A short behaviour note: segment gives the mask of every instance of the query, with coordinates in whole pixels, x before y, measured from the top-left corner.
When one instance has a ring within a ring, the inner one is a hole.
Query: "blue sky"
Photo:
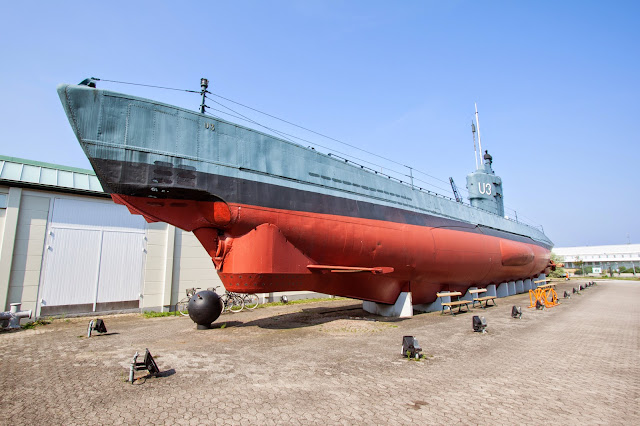
[[[0,80],[4,90],[0,106],[0,154],[79,167],[90,167],[71,130],[54,89],[58,83],[75,83],[90,77],[198,90],[200,77],[208,77],[212,92],[272,114],[387,158],[390,162],[296,129],[232,104],[227,105],[257,121],[373,163],[385,171],[407,172],[402,163],[440,180],[415,172],[426,187],[451,196],[448,178],[453,177],[459,188],[464,188],[466,175],[475,169],[470,124],[477,101],[483,147],[493,155],[495,172],[502,177],[507,213],[541,225],[557,246],[615,244],[640,242],[638,172],[640,123],[638,116],[640,61],[640,1],[440,1],[342,1],[78,2],[5,2],[0,19]],[[198,95],[102,82],[100,86],[194,109],[199,107]]]

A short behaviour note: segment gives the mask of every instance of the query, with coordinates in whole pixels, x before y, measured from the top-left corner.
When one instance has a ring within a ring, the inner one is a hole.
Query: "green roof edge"
[[[51,163],[36,161],[14,157],[0,155],[0,161],[8,161],[30,165],[49,168],[66,171],[81,173],[94,176],[97,174],[92,170],[73,167],[64,166]]]

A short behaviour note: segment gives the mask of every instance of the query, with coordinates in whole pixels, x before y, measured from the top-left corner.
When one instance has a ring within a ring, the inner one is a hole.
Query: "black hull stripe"
[[[227,202],[284,210],[334,215],[429,227],[450,229],[493,236],[510,240],[537,245],[549,250],[552,246],[525,236],[466,222],[410,211],[388,206],[267,183],[200,172],[193,170],[176,168],[167,163],[151,165],[143,163],[126,163],[119,161],[92,158],[91,162],[105,191],[112,193],[142,197],[185,199],[208,201],[223,200]]]

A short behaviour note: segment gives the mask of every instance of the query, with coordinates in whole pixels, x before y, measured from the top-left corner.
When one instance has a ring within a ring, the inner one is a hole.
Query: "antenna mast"
[[[457,203],[463,203],[463,200],[459,193],[457,188],[452,177],[449,178],[449,180]]]
[[[208,85],[208,79],[204,78],[201,78],[201,86],[202,102],[200,107],[200,111],[203,115],[205,112],[205,108],[208,108],[205,104],[206,93],[210,93],[207,91]]]
[[[474,155],[476,166],[476,171],[478,168],[478,163],[477,152],[475,136],[476,128],[472,120],[471,126],[473,138],[474,148]]]
[[[480,152],[480,156],[482,156],[481,138],[480,133],[479,119],[478,116],[477,103],[475,103],[475,112],[476,120],[478,135],[478,143]]]

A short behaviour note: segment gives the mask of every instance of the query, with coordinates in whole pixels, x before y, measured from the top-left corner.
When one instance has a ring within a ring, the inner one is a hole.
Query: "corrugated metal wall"
[[[140,298],[142,287],[145,243],[143,234],[139,232],[129,232],[103,231],[97,302],[102,303],[136,300]]]
[[[45,267],[41,301],[43,308],[52,306],[65,305],[92,304],[95,297],[95,287],[97,276],[99,256],[96,252],[100,249],[101,231],[97,230],[83,230],[59,228],[54,227],[50,229],[45,255]]]
[[[41,315],[49,315],[133,308],[137,308],[142,290],[146,224],[141,217],[132,215],[122,206],[110,203],[86,201],[66,198],[55,198],[47,235],[41,297]]]

